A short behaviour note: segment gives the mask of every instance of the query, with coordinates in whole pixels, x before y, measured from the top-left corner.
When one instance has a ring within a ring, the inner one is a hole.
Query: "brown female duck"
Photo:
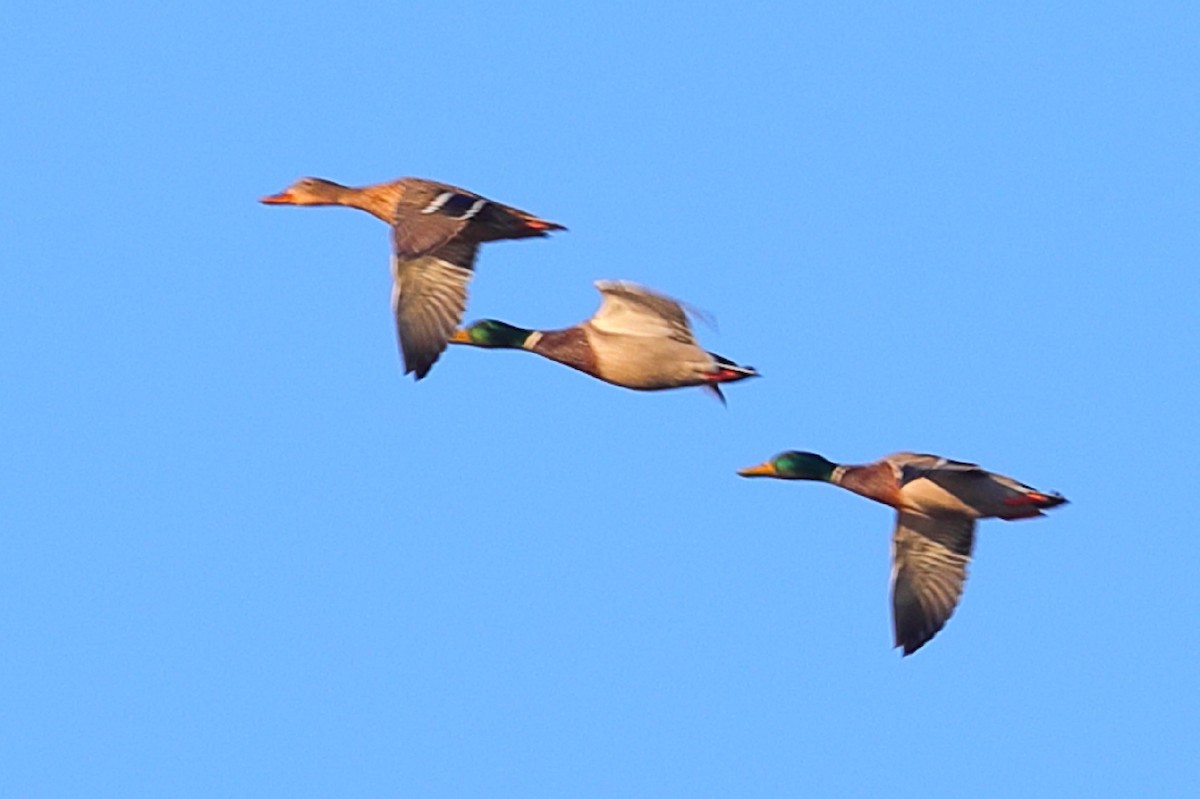
[[[478,245],[483,242],[544,236],[565,227],[457,187],[420,178],[408,178],[362,187],[348,187],[320,178],[302,178],[282,192],[261,198],[261,203],[276,205],[339,205],[361,209],[390,224],[393,232],[393,284],[392,303],[406,373],[413,373],[418,380],[424,377],[445,348],[449,337],[465,311],[467,285],[471,279]]]
[[[932,455],[899,452],[866,465],[839,465],[815,453],[787,451],[760,465],[739,470],[740,476],[828,482],[898,510],[892,541],[892,592],[895,644],[908,656],[941,631],[960,599],[973,546],[975,520],[985,518],[1012,520],[1042,516],[1044,510],[1066,503],[1062,495],[1042,493],[1012,478],[985,470],[974,464],[955,461]]]

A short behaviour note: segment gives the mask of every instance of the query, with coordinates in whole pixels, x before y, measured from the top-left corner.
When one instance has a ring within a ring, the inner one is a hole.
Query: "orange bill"
[[[289,191],[286,190],[277,194],[265,196],[260,199],[260,202],[264,204],[293,204],[294,200]]]
[[[768,476],[776,476],[777,471],[773,463],[769,461],[758,465],[744,468],[738,470],[738,474],[745,477]]]

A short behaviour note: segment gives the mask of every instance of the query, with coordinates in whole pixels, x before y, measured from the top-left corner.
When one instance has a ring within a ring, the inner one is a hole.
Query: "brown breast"
[[[588,340],[586,332],[578,327],[544,332],[533,348],[533,352],[594,376],[599,376],[595,354]]]
[[[893,466],[885,461],[861,466],[848,466],[837,483],[845,488],[863,496],[893,507],[900,507],[902,503],[897,476]]]

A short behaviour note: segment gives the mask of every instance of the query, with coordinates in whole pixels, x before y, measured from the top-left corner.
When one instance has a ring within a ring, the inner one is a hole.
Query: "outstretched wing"
[[[962,594],[973,545],[974,521],[965,517],[936,518],[903,511],[898,514],[892,541],[892,593],[895,646],[902,647],[905,655],[913,653],[941,630],[954,611]]]
[[[601,306],[587,324],[602,332],[618,335],[669,338],[684,344],[697,344],[686,313],[680,302],[628,281],[597,281],[595,285],[602,295]]]
[[[478,245],[472,242],[452,241],[436,251],[422,257],[404,258],[398,253],[393,255],[392,266],[394,279],[392,301],[399,341],[405,364],[405,373],[414,373],[417,380],[424,377],[446,347],[450,336],[461,321],[465,310],[467,286],[472,276]]]

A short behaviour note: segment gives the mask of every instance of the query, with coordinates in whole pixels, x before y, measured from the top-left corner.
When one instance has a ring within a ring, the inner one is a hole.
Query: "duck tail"
[[[1036,491],[1029,491],[1025,493],[1010,497],[1004,500],[1005,505],[1015,508],[1029,509],[1036,512],[1030,515],[1037,515],[1044,510],[1065,504],[1069,501],[1061,494],[1055,493],[1048,494]]]
[[[714,383],[732,382],[748,378],[761,376],[759,372],[752,367],[739,365],[713,353],[709,353],[716,361],[719,367],[718,371],[710,375],[709,379]]]
[[[524,220],[525,227],[534,231],[538,231],[543,235],[553,231],[564,231],[568,229],[565,226],[557,223],[531,216]]]
[[[489,215],[485,220],[490,229],[490,234],[498,238],[509,238],[514,239],[534,237],[544,237],[555,231],[565,231],[566,227],[558,223],[543,219],[527,212],[505,207],[502,211]]]

